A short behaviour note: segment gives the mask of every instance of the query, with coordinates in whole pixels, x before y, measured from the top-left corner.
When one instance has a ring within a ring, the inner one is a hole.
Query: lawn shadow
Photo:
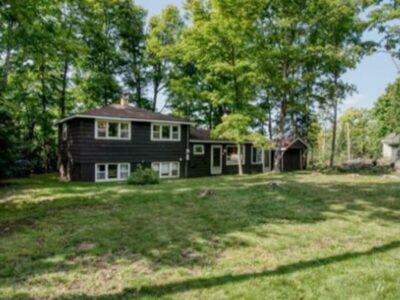
[[[233,275],[229,274],[213,277],[191,279],[179,282],[175,282],[162,285],[143,286],[139,288],[125,288],[121,293],[97,296],[79,295],[74,295],[62,296],[56,299],[64,300],[75,299],[93,299],[100,300],[104,299],[139,298],[149,296],[158,297],[192,290],[212,288],[218,286],[246,281],[259,278],[267,278],[275,276],[284,275],[306,270],[325,266],[353,259],[357,259],[362,257],[375,255],[399,248],[400,246],[400,241],[394,241],[380,246],[374,247],[369,250],[361,252],[349,252],[337,255],[305,261],[279,266],[272,270],[268,270],[260,272],[256,272]]]
[[[386,221],[398,222],[394,216],[400,212],[399,201],[393,201],[393,195],[400,194],[400,188],[397,183],[389,182],[373,184],[367,183],[348,184],[338,183],[301,182],[297,173],[282,175],[229,176],[216,178],[190,179],[163,182],[159,185],[148,187],[134,187],[123,184],[115,184],[59,183],[52,179],[42,177],[16,190],[14,197],[23,196],[31,190],[38,202],[10,201],[0,204],[0,241],[7,254],[0,262],[0,278],[6,279],[0,285],[10,285],[16,282],[21,283],[35,275],[62,271],[66,272],[81,267],[79,259],[87,257],[107,258],[109,263],[122,259],[129,261],[138,257],[146,259],[155,269],[165,265],[174,267],[199,265],[211,266],[221,251],[227,248],[248,247],[247,242],[236,236],[232,238],[231,233],[252,231],[259,225],[287,223],[300,224],[314,224],[335,217],[340,218],[344,215],[365,211],[369,212],[367,217]],[[200,195],[204,189],[211,189],[212,193],[203,199]],[[343,211],[332,210],[332,205],[343,205]],[[270,186],[270,181],[281,181],[282,185]],[[52,257],[62,257],[54,263]],[[28,254],[22,249],[29,248]],[[336,214],[328,217],[327,213]],[[277,234],[268,231],[269,235]]]

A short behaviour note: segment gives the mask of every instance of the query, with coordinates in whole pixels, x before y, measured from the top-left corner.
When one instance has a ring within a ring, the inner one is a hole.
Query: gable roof
[[[155,121],[171,123],[192,124],[188,120],[170,115],[163,114],[140,108],[126,105],[113,104],[99,108],[96,108],[82,113],[76,114],[66,118],[59,121],[60,124],[71,119],[78,118],[111,119],[118,119],[136,121],[140,121],[144,122],[146,121],[151,122]]]

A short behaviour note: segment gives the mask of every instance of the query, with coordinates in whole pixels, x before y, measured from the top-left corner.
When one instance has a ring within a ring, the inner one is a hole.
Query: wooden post
[[[351,134],[349,121],[347,124],[346,122],[347,130],[347,153],[348,151],[347,156],[348,156],[347,160],[350,161],[351,159]]]

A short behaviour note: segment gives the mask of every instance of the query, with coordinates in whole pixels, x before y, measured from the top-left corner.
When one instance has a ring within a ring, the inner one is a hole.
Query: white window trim
[[[67,141],[68,135],[68,127],[67,123],[63,123],[62,126],[62,141]]]
[[[194,144],[193,147],[193,154],[196,155],[204,155],[205,153],[204,144]],[[196,147],[201,147],[201,151],[196,151]]]
[[[225,158],[225,162],[227,166],[237,166],[238,164],[236,159],[233,163],[233,161],[228,161],[228,153],[227,148],[236,147],[238,146],[236,145],[227,145],[225,148],[226,157]],[[242,149],[243,149],[242,158],[242,165],[245,165],[246,163],[246,149],[245,145],[241,145]]]
[[[159,175],[158,173],[160,179],[169,178],[179,178],[180,176],[180,162],[178,161],[167,161],[169,162],[163,161],[154,161],[156,162],[152,162],[151,166],[153,169],[153,164],[159,164],[159,171],[158,169]],[[169,175],[167,176],[162,176],[161,173],[161,164],[163,163],[168,163],[169,165]],[[171,164],[173,163],[177,163],[178,165],[177,175],[171,175]]]
[[[181,140],[181,125],[176,124],[162,123],[151,123],[151,128],[150,137],[151,141],[173,142],[180,142]],[[167,126],[171,129],[169,129],[170,133],[170,137],[168,139],[162,138],[162,128],[163,126]],[[154,138],[153,134],[154,130],[153,129],[155,125],[161,126],[160,127],[160,139]],[[173,139],[172,137],[173,131],[172,132],[172,127],[178,127],[178,137],[177,139]]]
[[[251,164],[254,165],[262,165],[264,161],[264,150],[261,148],[257,148],[253,146],[251,146]],[[255,149],[263,151],[262,152],[261,161],[259,162],[254,162],[254,157],[253,152],[254,154],[253,150]]]
[[[128,176],[130,175],[131,171],[131,164],[127,162],[123,162],[121,163],[96,163],[95,166],[95,182],[108,182],[123,181],[128,179],[126,178],[122,178],[120,177],[121,169],[121,165],[126,164],[128,165]],[[108,178],[108,166],[110,165],[117,165],[117,178],[111,179]],[[105,171],[105,179],[98,179],[97,173],[97,169],[98,165],[104,165],[106,166]]]
[[[95,139],[110,140],[123,140],[128,141],[126,140],[131,140],[131,122],[129,121],[120,121],[106,120],[96,119],[95,122]],[[108,123],[118,123],[118,137],[109,137],[108,134]],[[99,137],[98,134],[98,122],[105,122],[107,123],[106,130],[106,137]],[[127,123],[128,125],[128,137],[121,137],[121,124],[123,123]]]

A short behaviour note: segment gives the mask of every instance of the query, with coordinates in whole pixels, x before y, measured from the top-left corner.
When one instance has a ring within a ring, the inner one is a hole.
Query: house
[[[400,161],[400,134],[391,133],[382,140],[383,148],[383,158],[388,161],[393,162]]]
[[[120,104],[113,104],[68,117],[58,122],[59,129],[59,171],[62,178],[75,181],[112,181],[125,180],[138,164],[151,167],[158,172],[160,178],[171,178],[205,176],[237,173],[237,146],[231,141],[212,139],[209,131],[193,128],[192,123],[185,119],[169,115],[157,113],[136,107],[129,106],[127,100],[122,99]],[[243,147],[242,156],[243,169],[245,173],[263,172],[272,170],[273,164],[274,150],[268,151],[257,149],[250,143],[245,143]],[[306,164],[307,145],[299,139],[286,140],[284,149],[285,153],[281,162],[281,169],[286,171],[304,169]]]

